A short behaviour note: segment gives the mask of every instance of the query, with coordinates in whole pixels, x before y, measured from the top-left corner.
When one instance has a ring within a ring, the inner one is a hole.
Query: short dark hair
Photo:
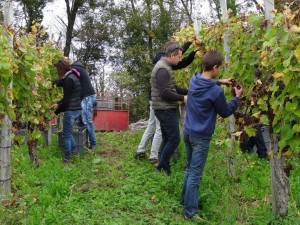
[[[178,43],[176,42],[169,42],[167,43],[166,43],[164,47],[165,55],[166,56],[168,57],[172,55],[172,54],[177,55],[179,54],[179,51],[183,51],[182,50]]]
[[[218,67],[221,66],[223,61],[224,61],[224,58],[220,52],[216,50],[212,50],[207,52],[206,52],[203,57],[202,64],[203,71],[209,71],[213,69],[215,65],[216,66]]]

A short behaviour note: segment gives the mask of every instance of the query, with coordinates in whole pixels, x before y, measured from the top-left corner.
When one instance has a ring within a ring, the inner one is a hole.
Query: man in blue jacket
[[[214,80],[218,75],[223,61],[223,56],[217,51],[209,51],[204,55],[202,64],[203,72],[202,74],[195,74],[191,79],[188,91],[188,95],[186,109],[186,117],[184,129],[184,138],[187,160],[187,167],[185,173],[181,202],[184,206],[184,214],[186,219],[192,218],[198,212],[198,202],[199,184],[202,179],[204,167],[205,165],[208,153],[210,141],[215,128],[216,122],[217,114],[224,118],[229,116],[237,110],[238,106],[238,100],[242,93],[242,88],[239,89],[235,88],[235,93],[236,97],[227,103],[223,90],[219,85],[220,83]]]

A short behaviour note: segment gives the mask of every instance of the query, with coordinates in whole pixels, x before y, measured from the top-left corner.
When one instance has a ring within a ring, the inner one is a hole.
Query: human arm
[[[235,112],[237,110],[238,106],[238,101],[239,97],[236,96],[236,97],[229,102],[227,104],[226,99],[223,90],[221,90],[218,94],[214,102],[214,104],[217,114],[218,114],[222,117],[225,118],[229,116]]]
[[[220,85],[232,85],[232,80],[235,80],[232,78],[227,78],[225,79],[217,80],[217,84]]]
[[[185,42],[181,48],[182,50],[182,54],[184,54],[188,49],[192,43],[192,41],[188,41],[186,42]]]
[[[187,95],[188,91],[187,89],[179,87],[180,86],[175,85],[176,92],[179,94],[183,95]]]
[[[55,80],[51,83],[55,85],[58,87],[63,87],[63,83],[64,79],[62,77],[61,79]]]
[[[191,52],[185,57],[176,65],[172,67],[174,71],[175,70],[178,70],[186,67],[192,63],[195,57],[196,52],[202,49],[199,47],[197,49]],[[198,46],[201,46],[202,45],[202,41],[199,38],[195,37],[192,39],[195,40],[195,44]],[[192,43],[192,41],[188,41],[190,42],[187,42],[183,45],[186,46],[188,48]],[[186,50],[182,47],[184,53],[187,49]]]
[[[184,95],[179,94],[173,91],[170,87],[170,75],[166,69],[162,68],[160,69],[159,69],[156,75],[156,77],[158,89],[162,98],[169,101],[183,101],[184,99]]]
[[[190,54],[185,57],[176,65],[172,66],[173,70],[178,70],[186,67],[192,63],[194,59],[195,55],[197,51],[192,51]]]
[[[55,111],[56,116],[58,113],[63,112],[68,105],[72,95],[73,81],[72,79],[68,78],[67,77],[64,81],[63,98],[58,105]]]

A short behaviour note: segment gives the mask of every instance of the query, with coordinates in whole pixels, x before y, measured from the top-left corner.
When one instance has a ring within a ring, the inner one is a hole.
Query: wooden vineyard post
[[[235,176],[234,163],[232,155],[232,153],[234,149],[234,135],[233,137],[234,129],[234,117],[232,114],[229,118],[229,120],[227,126],[227,138],[230,139],[231,139],[230,145],[227,150],[227,165],[228,175],[232,177],[234,177]],[[224,41],[225,59],[225,70],[227,70],[227,66],[226,65],[229,63],[230,59],[230,48],[228,44],[229,38],[229,34],[227,30],[226,30],[224,34]],[[225,20],[228,20],[228,17],[227,4],[226,0],[220,0],[220,1],[222,16]]]
[[[11,141],[12,124],[10,119],[6,114],[2,121],[1,134],[1,139],[0,137],[1,142],[0,155],[0,200],[3,200],[7,198],[11,192],[11,171],[10,167],[11,161],[11,147],[12,139]],[[13,3],[11,2],[5,2],[3,6],[4,23],[7,27],[8,26],[12,24],[13,12]],[[11,104],[11,99],[7,99]],[[12,84],[10,84],[10,87],[12,87]],[[6,95],[6,93],[2,93],[2,94]]]
[[[264,136],[265,140],[269,140],[268,149],[270,157],[271,182],[272,198],[272,209],[274,216],[278,216],[285,217],[288,213],[288,198],[289,182],[284,170],[284,159],[280,152],[278,142],[278,138],[277,134],[273,134],[272,127],[267,127],[270,129],[265,129],[265,133]],[[274,9],[274,0],[264,0],[265,12],[265,19],[268,21],[267,30],[271,30],[270,29],[274,15],[272,12]]]

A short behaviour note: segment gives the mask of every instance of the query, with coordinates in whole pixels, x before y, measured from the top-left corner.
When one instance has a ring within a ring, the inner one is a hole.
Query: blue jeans
[[[175,150],[178,146],[180,142],[180,136],[178,120],[176,112],[176,109],[169,109],[167,110],[155,110],[155,115],[159,121],[160,122],[162,137],[162,143],[160,149],[161,154],[159,162],[159,164],[157,167],[158,171],[159,170],[163,169],[167,174],[171,173],[170,166],[170,159],[173,154]]]
[[[82,121],[85,127],[87,128],[89,136],[89,141],[91,146],[96,146],[97,143],[96,142],[95,131],[91,116],[92,114],[93,107],[96,100],[96,95],[92,95],[84,98],[81,102],[82,109],[81,113]]]
[[[184,139],[186,151],[187,163],[187,167],[185,173],[182,192],[181,198],[181,202],[184,206],[184,212],[185,216],[191,218],[197,213],[198,209],[198,204],[199,184],[203,176],[203,172],[206,161],[208,154],[210,139],[193,138],[188,136],[189,135],[184,135]]]
[[[63,123],[63,130],[62,135],[64,147],[64,158],[69,160],[71,157],[71,152],[76,150],[77,145],[76,147],[76,143],[72,133],[73,127],[76,119],[80,114],[81,111],[79,110],[75,110],[77,111],[66,111],[64,112]]]

